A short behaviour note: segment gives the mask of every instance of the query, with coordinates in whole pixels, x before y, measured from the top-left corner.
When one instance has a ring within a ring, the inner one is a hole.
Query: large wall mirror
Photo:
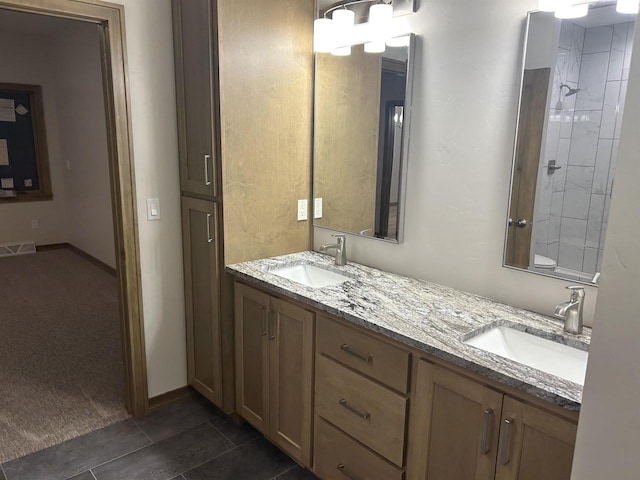
[[[329,54],[316,54],[314,144],[314,198],[322,203],[322,215],[314,215],[314,225],[344,232],[395,242],[401,241],[409,125],[411,94],[412,63],[414,36],[407,36],[404,46],[388,47],[384,53],[366,53],[361,45],[354,45],[349,56],[336,56]]]
[[[558,20],[552,13],[536,12],[529,14],[510,201],[504,262],[506,266],[580,282],[597,284],[601,265],[611,196],[614,186],[616,162],[627,87],[636,16],[616,13],[615,5],[599,5],[590,9],[587,17],[569,20]]]

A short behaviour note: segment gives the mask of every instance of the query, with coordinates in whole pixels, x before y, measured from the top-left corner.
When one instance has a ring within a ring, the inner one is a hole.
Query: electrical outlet
[[[37,219],[33,219],[31,222],[31,225],[32,229],[39,229],[39,223]]]
[[[303,200],[298,200],[297,219],[299,221],[304,221],[308,219],[308,200],[306,199],[301,199]]]
[[[314,219],[318,219],[322,218],[323,213],[322,212],[322,198],[315,198],[314,203]]]

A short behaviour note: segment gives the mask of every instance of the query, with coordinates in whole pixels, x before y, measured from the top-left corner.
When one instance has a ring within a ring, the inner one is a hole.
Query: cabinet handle
[[[261,307],[262,313],[262,336],[266,336],[268,333],[268,328],[267,321],[268,323],[267,314],[268,314],[266,305]]]
[[[211,155],[205,153],[204,158],[204,166],[205,180],[205,184],[206,186],[210,186],[212,184],[209,173],[209,163],[211,159]]]
[[[365,412],[359,409],[348,404],[347,400],[343,398],[343,399],[339,400],[339,404],[348,410],[352,413],[365,420],[369,420],[371,416],[369,412]]]
[[[359,480],[348,472],[346,469],[346,467],[343,463],[339,463],[336,468],[346,477],[352,480]]]
[[[269,309],[269,333],[270,331],[269,338],[270,340],[274,340],[276,338],[275,327],[275,314],[276,314],[275,310],[271,309],[270,311]]]
[[[343,344],[340,348],[346,353],[366,363],[372,363],[373,361],[373,356],[369,355],[370,356],[365,356],[354,351],[349,348],[351,347],[347,344]]]
[[[503,436],[501,449],[500,458],[501,465],[506,465],[510,462],[509,453],[510,434],[512,425],[514,421],[512,418],[506,418],[504,422],[503,431],[504,431]]]
[[[211,214],[207,214],[206,220],[207,228],[207,241],[208,243],[212,243],[214,239],[211,234],[211,220],[212,216]]]
[[[490,449],[488,442],[489,430],[491,422],[491,419],[493,415],[493,409],[489,408],[484,410],[484,414],[482,430],[481,455],[487,455]]]

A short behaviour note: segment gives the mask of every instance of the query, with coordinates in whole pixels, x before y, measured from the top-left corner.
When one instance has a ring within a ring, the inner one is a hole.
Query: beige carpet
[[[69,250],[57,250],[0,259],[0,464],[7,461],[92,431],[128,417],[124,404],[124,377],[118,306],[118,284],[115,278]]]

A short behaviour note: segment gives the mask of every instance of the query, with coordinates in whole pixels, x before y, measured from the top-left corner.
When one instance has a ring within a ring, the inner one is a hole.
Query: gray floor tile
[[[284,472],[296,464],[262,437],[260,437],[230,451],[182,475],[188,480],[268,480]]]
[[[114,458],[134,451],[151,443],[131,420],[127,420],[65,442],[6,463],[3,467],[8,480],[64,480]]]
[[[314,474],[309,471],[298,465],[292,469],[276,477],[274,480],[319,480]]]
[[[240,445],[248,441],[261,435],[260,433],[247,423],[245,423],[238,425],[228,415],[223,415],[210,420],[212,424],[236,445]]]
[[[221,411],[203,397],[198,396],[194,398],[187,398],[156,411],[142,418],[134,420],[149,438],[155,442],[168,438],[179,433],[183,432],[208,420],[221,415]]]
[[[151,445],[125,456],[112,461],[92,470],[95,477],[99,480],[168,480],[183,472],[203,463],[235,447],[232,443],[213,427],[210,423],[206,422],[185,432]]]
[[[88,471],[73,477],[67,480],[96,480],[90,471]]]

